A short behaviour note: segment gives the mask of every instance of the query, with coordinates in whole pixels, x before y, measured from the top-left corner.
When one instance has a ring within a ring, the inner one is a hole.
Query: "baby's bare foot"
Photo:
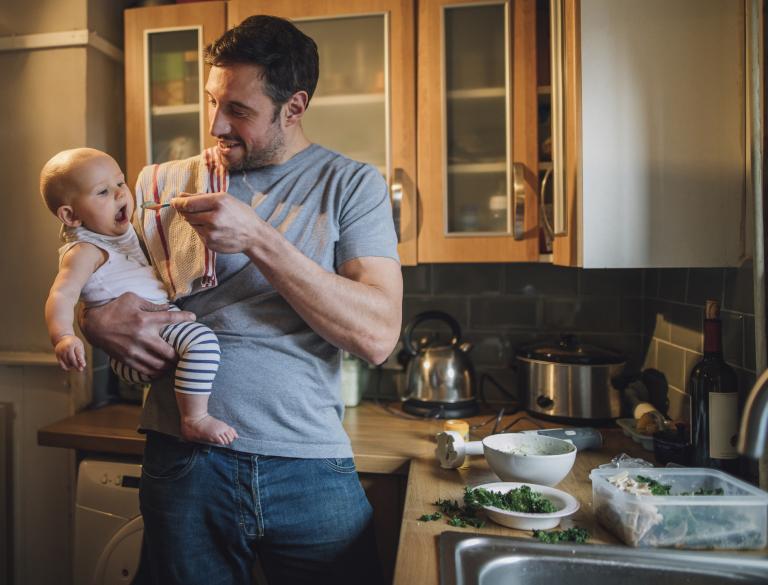
[[[238,437],[237,433],[232,427],[220,420],[213,417],[207,413],[201,417],[183,417],[181,420],[181,433],[183,438],[188,441],[195,442],[208,443],[224,445],[228,445]]]

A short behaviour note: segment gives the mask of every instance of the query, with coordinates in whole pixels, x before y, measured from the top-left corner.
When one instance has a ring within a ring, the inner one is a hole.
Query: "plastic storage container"
[[[620,469],[593,469],[591,475],[594,513],[601,524],[628,545],[642,547],[673,547],[691,549],[711,548],[728,549],[760,549],[766,545],[768,528],[768,493],[718,470],[703,468],[624,468]],[[626,471],[632,477],[643,476],[671,486],[670,496],[634,495],[621,490],[609,482],[608,478]],[[681,495],[699,490],[716,490],[723,489],[723,495]]]

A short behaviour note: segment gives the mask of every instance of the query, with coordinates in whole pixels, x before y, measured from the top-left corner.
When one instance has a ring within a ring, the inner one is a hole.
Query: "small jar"
[[[361,399],[360,384],[360,361],[354,356],[347,352],[343,352],[342,356],[341,373],[341,395],[343,402],[346,407],[354,407],[358,405]]]
[[[468,422],[462,419],[448,419],[444,421],[443,428],[444,431],[455,431],[461,435],[465,442],[469,442],[469,436],[470,426]],[[458,469],[465,469],[469,467],[469,458],[465,457],[464,461]]]
[[[489,197],[490,226],[492,231],[507,231],[507,196],[503,194],[497,194]]]

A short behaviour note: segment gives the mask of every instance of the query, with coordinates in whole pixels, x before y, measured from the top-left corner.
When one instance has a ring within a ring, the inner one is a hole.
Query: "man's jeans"
[[[151,574],[151,582],[164,585],[248,585],[251,581],[253,564],[257,556],[270,585],[377,584],[381,580],[373,530],[372,511],[362,488],[352,459],[298,459],[253,455],[215,447],[185,443],[157,433],[148,433],[144,456],[140,499],[145,528],[141,575]]]

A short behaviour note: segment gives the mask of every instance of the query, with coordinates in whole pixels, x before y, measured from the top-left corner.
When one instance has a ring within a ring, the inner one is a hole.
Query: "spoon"
[[[144,201],[141,205],[141,209],[158,210],[170,206],[170,202],[164,203],[158,203],[151,201]]]

